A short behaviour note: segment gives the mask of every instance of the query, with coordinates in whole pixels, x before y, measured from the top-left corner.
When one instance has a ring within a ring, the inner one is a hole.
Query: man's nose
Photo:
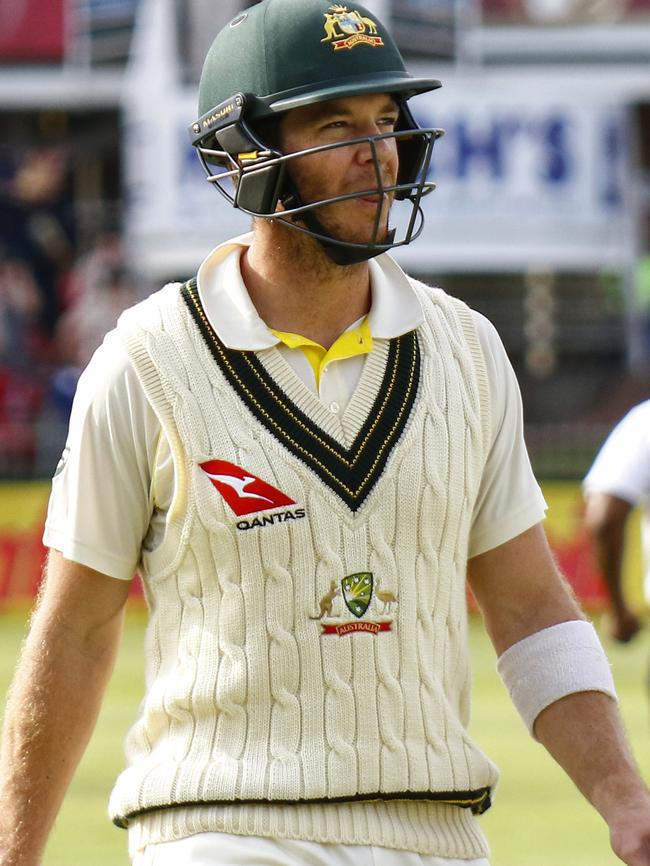
[[[375,158],[374,153],[379,162],[383,164],[389,161],[393,155],[395,144],[395,139],[390,137],[376,139],[372,141],[360,142],[358,149],[358,157],[361,162],[374,162]],[[385,131],[374,124],[361,134],[368,137],[380,135]]]

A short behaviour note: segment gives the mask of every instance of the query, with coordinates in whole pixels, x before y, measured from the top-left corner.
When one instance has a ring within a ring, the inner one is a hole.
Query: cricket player
[[[1,866],[37,866],[65,791],[91,732],[118,647],[122,615],[133,571],[142,575],[150,615],[145,645],[146,693],[126,744],[126,764],[115,785],[108,808],[115,824],[126,829],[135,866],[231,864],[424,864],[430,866],[486,866],[488,852],[479,817],[491,805],[498,770],[468,733],[471,677],[467,643],[466,580],[475,593],[497,652],[501,674],[532,734],[551,752],[609,825],[613,848],[628,866],[650,866],[650,795],[639,775],[622,731],[610,669],[598,640],[554,566],[541,524],[546,509],[523,445],[521,405],[516,381],[494,328],[464,304],[405,275],[389,251],[414,241],[422,226],[421,197],[432,190],[428,167],[439,130],[417,126],[407,100],[440,84],[409,75],[386,27],[363,6],[318,0],[264,0],[235,18],[218,35],[206,59],[191,137],[212,185],[254,221],[251,233],[216,247],[187,282],[170,284],[124,314],[83,375],[75,401],[66,451],[54,481],[44,537],[50,551],[46,580],[9,700],[4,734],[0,819]]]
[[[650,400],[646,400],[630,410],[614,428],[600,450],[584,481],[586,505],[585,520],[593,539],[599,568],[604,578],[609,597],[610,631],[613,638],[624,643],[629,641],[640,631],[641,625],[638,615],[630,606],[626,598],[622,582],[622,574],[628,518],[637,505],[643,510],[641,527],[644,564],[644,589],[646,598],[650,598]]]

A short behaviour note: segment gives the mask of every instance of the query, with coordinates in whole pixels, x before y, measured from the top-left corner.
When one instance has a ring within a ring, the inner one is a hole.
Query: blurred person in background
[[[71,213],[72,209],[69,187],[68,155],[65,147],[58,145],[40,145],[21,151],[5,147],[0,158],[0,239],[12,256],[28,263],[40,295],[39,316],[41,327],[48,338],[52,337],[59,312],[61,283],[73,262],[74,244]]]
[[[122,265],[117,265],[108,268],[96,277],[95,281],[87,283],[82,294],[59,319],[57,325],[60,356],[79,369],[79,373],[87,365],[108,331],[114,327],[121,313],[135,302],[134,279],[128,268]]]
[[[11,255],[6,247],[0,247],[0,474],[6,477],[31,475],[37,454],[36,424],[42,410],[45,391],[44,359],[48,353],[48,342],[42,324],[42,296],[28,262]]]
[[[650,400],[646,400],[630,410],[609,434],[584,480],[583,486],[586,500],[585,521],[593,542],[598,568],[604,580],[609,598],[609,632],[615,640],[626,644],[641,630],[641,620],[630,604],[623,585],[623,568],[626,546],[626,532],[631,511],[638,505],[642,510],[642,539],[645,597],[650,600]]]
[[[42,299],[35,279],[28,262],[8,255],[8,250],[0,250],[0,364],[17,369],[32,370],[37,362],[41,343],[40,325],[42,308]]]
[[[56,406],[68,417],[71,409],[78,378],[107,333],[114,327],[120,314],[136,301],[134,277],[125,263],[120,236],[112,232],[101,234],[89,251],[80,259],[71,272],[66,291],[66,306],[57,323],[56,332],[57,357],[60,365],[52,379],[52,395]]]

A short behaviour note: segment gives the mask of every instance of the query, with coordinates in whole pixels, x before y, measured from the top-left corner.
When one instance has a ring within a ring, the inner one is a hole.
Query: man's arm
[[[104,691],[113,668],[120,640],[124,606],[129,590],[129,582],[115,579],[63,558],[58,552],[50,551],[45,581],[8,698],[0,757],[0,866],[39,866],[47,839],[68,787],[95,725]]]
[[[534,728],[535,735],[567,773],[587,799],[595,806],[609,826],[613,850],[629,866],[650,866],[650,793],[641,779],[632,758],[615,702],[605,694],[592,691],[572,694],[552,703],[537,716]],[[470,560],[468,571],[469,582],[482,611],[490,636],[499,656],[514,644],[535,633],[556,624],[584,618],[568,586],[556,568],[541,525],[537,525],[508,542]]]
[[[593,540],[598,568],[605,581],[610,601],[612,619],[610,629],[611,636],[618,641],[625,643],[631,640],[641,628],[639,619],[627,605],[622,588],[622,570],[625,542],[625,530],[628,518],[633,506],[627,501],[615,495],[598,491],[587,492],[585,516],[585,524]]]

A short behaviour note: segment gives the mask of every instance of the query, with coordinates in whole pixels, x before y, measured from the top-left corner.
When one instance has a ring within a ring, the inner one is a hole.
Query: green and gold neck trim
[[[226,379],[255,418],[285,447],[306,465],[354,512],[359,509],[378,481],[396,444],[404,431],[417,394],[420,372],[420,352],[416,331],[391,339],[383,380],[367,418],[350,447],[346,448],[319,427],[290,399],[271,376],[254,352],[229,349],[222,342],[211,327],[200,300],[196,282],[193,278],[181,288],[182,296],[210,351]]]

